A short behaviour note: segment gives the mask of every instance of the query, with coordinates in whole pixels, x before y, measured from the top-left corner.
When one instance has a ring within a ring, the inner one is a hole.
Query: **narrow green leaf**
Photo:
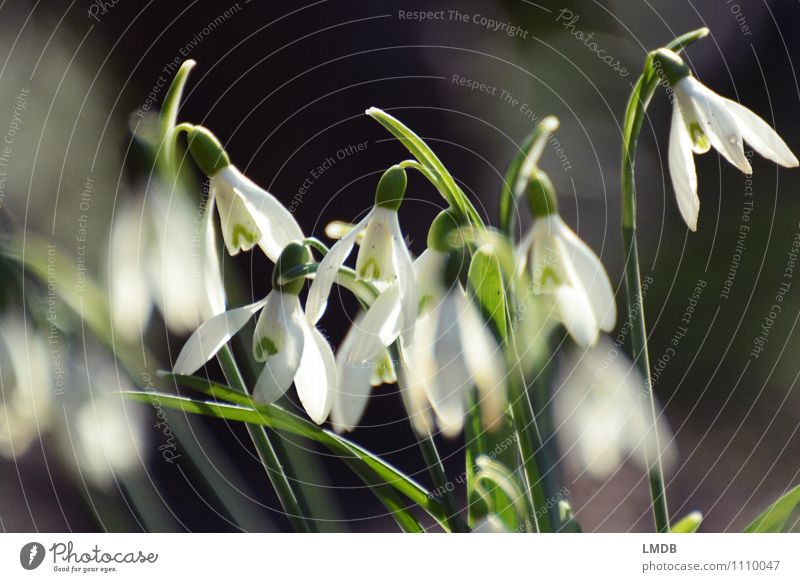
[[[438,502],[432,499],[423,487],[386,462],[353,443],[328,430],[322,429],[313,423],[289,412],[276,405],[263,405],[255,403],[247,397],[224,386],[192,377],[173,376],[182,383],[219,400],[236,399],[239,404],[229,404],[216,401],[202,401],[191,398],[160,393],[131,391],[124,391],[120,393],[124,398],[143,403],[152,403],[155,398],[161,406],[183,411],[227,420],[267,426],[318,442],[333,452],[380,495],[383,486],[388,485],[421,507],[447,529],[446,513]],[[396,499],[381,499],[393,512],[406,511]],[[403,521],[411,528],[413,516],[401,516]]]
[[[771,505],[743,531],[746,533],[769,533],[800,532],[800,486],[797,486],[791,490]]]
[[[378,108],[371,107],[365,113],[377,121],[396,137],[417,160],[430,171],[436,187],[448,203],[462,214],[463,218],[477,226],[484,227],[483,222],[473,205],[456,183],[453,177],[428,145],[414,132],[404,124],[394,117]]]

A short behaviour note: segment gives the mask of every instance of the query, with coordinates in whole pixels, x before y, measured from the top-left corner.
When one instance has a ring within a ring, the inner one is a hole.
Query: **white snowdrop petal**
[[[217,247],[217,240],[214,222],[214,198],[209,196],[206,203],[203,228],[202,252],[199,258],[200,263],[199,274],[202,278],[205,295],[201,304],[200,314],[204,320],[224,312],[226,303],[226,297]]]
[[[397,242],[394,238],[393,226],[397,221],[397,212],[386,208],[376,207],[370,212],[370,216],[364,231],[364,237],[358,252],[356,264],[356,272],[360,278],[375,283],[380,287],[392,284],[397,276],[396,268],[394,260],[394,249]],[[404,243],[401,238],[400,244]]]
[[[396,211],[391,223],[394,245],[393,260],[395,264],[400,293],[400,299],[402,306],[402,338],[406,345],[410,345],[413,339],[413,329],[417,318],[419,306],[419,294],[413,261],[401,233]]]
[[[584,289],[599,327],[606,331],[612,331],[616,323],[617,312],[613,289],[607,273],[600,259],[589,246],[572,231],[569,227],[562,223],[561,240],[564,244],[562,252],[565,258],[571,260],[574,271]]]
[[[751,173],[751,167],[744,153],[741,130],[725,104],[724,99],[703,85],[693,77],[687,77],[682,81],[689,88],[686,92],[693,101],[694,109],[702,126],[703,131],[715,149],[732,164],[746,174]]]
[[[252,315],[264,306],[267,300],[265,299],[258,302],[220,314],[203,323],[189,338],[183,347],[173,367],[175,373],[188,375],[193,373],[199,369],[218,352],[220,348],[248,322]]]
[[[355,363],[375,359],[390,345],[397,339],[401,331],[402,319],[402,306],[399,286],[396,282],[378,296],[367,311],[360,323],[354,325],[351,331],[353,334],[352,347],[349,353],[349,361]]]
[[[333,395],[333,403],[331,413],[331,421],[335,430],[339,433],[353,431],[360,421],[367,406],[372,389],[371,378],[373,370],[370,362],[349,362],[349,355],[354,339],[353,329],[359,325],[363,314],[354,322],[354,326],[346,336],[341,345],[336,356],[336,365],[337,383]]]
[[[671,179],[681,215],[691,231],[696,231],[700,202],[697,193],[697,179],[694,162],[691,137],[681,116],[680,110],[676,102],[673,108],[672,121],[669,142],[669,155],[668,159]]]
[[[341,239],[333,245],[327,254],[320,262],[316,273],[309,290],[305,307],[306,316],[312,324],[316,324],[322,316],[325,310],[330,292],[340,269],[351,252],[357,237],[365,228],[370,215],[368,215],[355,226]]]
[[[555,296],[560,319],[573,339],[583,347],[589,347],[596,342],[599,331],[598,325],[586,294],[580,289],[561,285],[556,291]]]
[[[481,316],[475,304],[460,290],[455,291],[459,306],[459,328],[465,363],[478,389],[484,424],[490,427],[497,426],[506,409],[505,379],[505,369],[503,353],[490,329]]]
[[[260,233],[257,243],[269,259],[275,263],[286,245],[294,241],[299,241],[303,239],[304,235],[293,214],[271,194],[257,185],[241,173],[234,166],[230,165],[220,170],[218,174],[226,179],[235,189],[245,203]]]
[[[210,178],[212,192],[217,204],[220,220],[220,224],[223,237],[228,253],[233,257],[241,251],[249,251],[256,245],[262,234],[246,203],[231,183],[227,181],[226,176],[221,171]]]
[[[303,317],[300,317],[304,335],[304,346],[301,361],[294,380],[298,395],[303,406],[310,418],[318,424],[322,424],[329,415],[333,402],[333,394],[337,384],[336,378],[337,374],[336,365],[331,347],[325,337]]]
[[[273,292],[279,300],[276,304],[278,313],[278,324],[281,328],[280,345],[275,345],[276,351],[267,356],[264,362],[264,367],[260,373],[253,391],[253,397],[258,402],[266,404],[272,403],[283,395],[291,385],[299,368],[305,347],[304,316],[297,296],[285,293]],[[271,321],[273,317],[269,317],[266,321]]]
[[[726,99],[724,101],[730,113],[738,124],[744,140],[750,144],[760,155],[780,165],[787,167],[798,167],[798,160],[784,141],[768,123],[749,109],[734,101]]]
[[[109,279],[110,283],[109,294],[110,309],[113,320],[114,330],[130,341],[135,340],[147,326],[151,315],[154,299],[151,292],[146,274],[146,266],[149,260],[148,251],[150,232],[149,215],[142,215],[142,204],[124,203],[117,213],[113,222],[110,241]]]
[[[419,311],[418,315],[423,315],[440,302],[445,293],[443,278],[447,257],[446,253],[428,248],[413,262],[414,275],[417,285]]]
[[[458,320],[459,314],[457,301],[452,291],[443,301],[439,308],[431,314],[434,319],[436,326],[434,345],[435,369],[434,381],[428,387],[428,395],[437,417],[440,428],[445,435],[453,436],[462,431],[467,402],[466,393],[472,386],[471,374],[464,360],[464,354]]]

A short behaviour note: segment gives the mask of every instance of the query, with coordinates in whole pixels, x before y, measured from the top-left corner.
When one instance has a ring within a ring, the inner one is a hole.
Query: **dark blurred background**
[[[75,225],[87,174],[94,178],[90,229],[92,269],[101,270],[114,198],[129,196],[129,121],[163,76],[171,80],[176,60],[196,59],[180,119],[207,125],[224,141],[234,163],[289,206],[306,179],[313,181],[294,211],[303,229],[320,237],[330,219],[354,220],[369,208],[379,172],[407,156],[403,148],[362,112],[371,105],[388,110],[424,137],[493,222],[504,168],[539,118],[552,113],[562,120],[557,136],[564,154],[546,151],[543,162],[558,189],[564,217],[604,259],[624,306],[619,208],[620,133],[626,101],[648,51],[693,28],[710,26],[711,36],[691,47],[686,55],[700,80],[721,94],[740,100],[774,125],[795,152],[800,151],[799,90],[795,60],[800,54],[800,7],[797,3],[733,2],[539,0],[420,2],[323,1],[302,3],[205,1],[27,2],[15,0],[0,7],[0,126],[10,119],[19,91],[27,90],[27,108],[5,185],[3,207],[16,223],[74,247]],[[797,341],[800,282],[792,282],[759,357],[750,354],[783,279],[792,242],[800,232],[799,174],[754,157],[754,206],[745,240],[740,239],[746,178],[712,153],[697,159],[702,207],[698,234],[686,233],[665,171],[670,105],[659,91],[643,131],[637,174],[643,271],[654,280],[645,297],[657,391],[676,436],[681,461],[668,478],[668,495],[674,517],[698,508],[707,516],[701,531],[739,530],[798,478],[800,452]],[[120,491],[98,494],[78,485],[38,446],[0,465],[0,523],[5,531],[96,530],[98,506],[119,503]],[[283,438],[329,530],[381,531],[395,528],[380,506],[340,462],[307,442]],[[570,500],[585,531],[648,531],[648,488],[638,468],[625,466],[606,483],[566,474]],[[241,426],[190,419],[217,447],[200,446],[224,478],[231,469],[230,490],[254,518],[253,528],[286,529]],[[192,472],[155,456],[137,486],[153,490],[180,530],[232,530],[216,498],[194,484]],[[381,386],[355,439],[426,483],[427,478],[394,388]],[[423,250],[427,227],[442,202],[430,186],[414,175],[401,218],[416,254]],[[242,290],[230,300],[237,305],[266,293],[271,269],[257,252],[226,264]],[[154,322],[147,339],[166,367],[184,338],[167,335],[162,322]],[[441,441],[450,474],[463,471],[462,442]],[[321,322],[335,341],[342,337],[345,320],[332,313]],[[442,19],[419,22],[402,15],[416,10],[443,11]],[[574,31],[587,35],[614,60],[610,67]],[[116,522],[139,527],[127,505]],[[665,353],[680,326],[687,328],[673,354]],[[683,322],[697,285],[702,288],[688,324]],[[492,30],[482,17],[517,28]],[[458,82],[463,77],[486,87],[473,91]],[[321,175],[316,169],[328,158],[335,160]],[[158,109],[163,88],[152,102]]]

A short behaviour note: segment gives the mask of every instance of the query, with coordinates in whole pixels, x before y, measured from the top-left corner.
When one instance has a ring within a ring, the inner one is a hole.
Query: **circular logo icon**
[[[46,552],[44,546],[37,542],[30,542],[23,546],[20,552],[20,562],[23,568],[27,570],[33,570],[40,566],[44,559]]]

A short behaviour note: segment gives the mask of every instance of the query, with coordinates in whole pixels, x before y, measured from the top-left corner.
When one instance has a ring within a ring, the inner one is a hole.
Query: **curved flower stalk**
[[[0,454],[8,458],[21,456],[38,437],[49,430],[53,419],[53,407],[52,398],[54,382],[50,352],[44,337],[39,334],[25,321],[16,315],[4,314],[0,320]]]
[[[557,203],[555,193],[548,177],[540,170],[532,171],[529,183],[529,202],[535,218],[533,226],[521,243],[519,249],[521,268],[527,267],[531,280],[531,289],[534,294],[548,298],[552,303],[557,317],[578,344],[585,347],[593,345],[597,340],[600,330],[611,331],[616,323],[616,307],[613,290],[607,274],[599,258],[563,221],[557,212]]]
[[[688,67],[676,53],[665,48],[655,52],[654,65],[662,71],[674,94],[672,119],[669,146],[669,163],[671,179],[681,214],[690,230],[696,231],[700,204],[697,192],[697,182],[693,154],[703,154],[712,147],[733,165],[747,175],[753,171],[744,152],[743,141],[748,142],[752,148],[764,157],[784,167],[798,167],[798,160],[778,134],[760,117],[740,104],[717,94],[699,82],[691,73]]]
[[[170,330],[179,335],[196,329],[198,323],[224,311],[225,299],[217,254],[213,223],[205,218],[197,234],[194,219],[195,213],[182,192],[175,192],[168,201],[160,185],[148,191],[147,196],[124,202],[116,213],[110,234],[108,272],[110,306],[115,330],[131,341],[139,337],[147,326],[154,307],[158,308]],[[198,245],[195,239],[198,233],[201,238]],[[205,209],[204,216],[213,216]]]
[[[233,256],[242,251],[249,251],[257,244],[269,259],[275,263],[285,247],[293,241],[303,239],[304,235],[293,215],[274,196],[251,181],[233,165],[218,139],[206,127],[181,124],[180,128],[186,131],[190,151],[197,164],[210,179],[210,197],[218,208],[223,239],[229,254]]]
[[[300,399],[307,413],[318,424],[323,423],[330,412],[333,401],[333,391],[336,385],[336,366],[332,350],[328,342],[304,314],[298,295],[302,289],[304,281],[300,279],[281,285],[279,279],[282,274],[310,260],[309,252],[301,243],[293,242],[288,245],[278,258],[273,275],[273,290],[261,301],[215,316],[201,325],[185,344],[174,365],[174,371],[179,374],[192,374],[209,360],[237,333],[241,330],[255,313],[261,311],[253,338],[253,351],[257,360],[265,364],[257,380],[253,395],[255,400],[262,403],[271,403],[281,397],[294,381]]]
[[[375,205],[365,218],[355,225],[335,244],[321,261],[314,280],[311,285],[306,304],[306,315],[312,323],[318,322],[326,309],[328,298],[337,275],[353,248],[359,235],[363,235],[356,262],[356,273],[359,278],[374,285],[381,292],[354,330],[351,348],[348,352],[351,364],[374,360],[401,335],[406,343],[410,342],[417,313],[418,295],[411,256],[400,229],[397,212],[402,202],[406,186],[406,173],[400,166],[393,166],[382,175],[376,190]]]
[[[574,468],[598,479],[607,477],[619,468],[628,458],[645,470],[649,469],[649,460],[659,458],[663,468],[668,470],[675,464],[676,452],[670,428],[663,414],[659,414],[654,428],[649,400],[643,397],[648,391],[636,366],[604,336],[595,346],[587,349],[573,349],[567,365],[562,366],[554,390],[554,411],[558,441],[568,460]]]

